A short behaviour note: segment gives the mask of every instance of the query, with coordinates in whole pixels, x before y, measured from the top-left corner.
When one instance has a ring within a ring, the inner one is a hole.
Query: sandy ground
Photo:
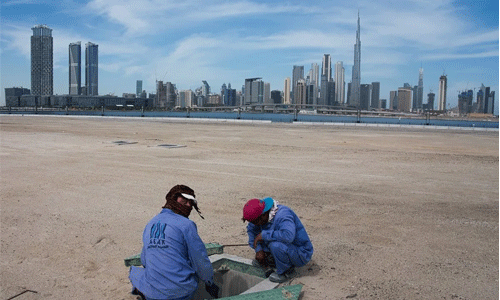
[[[140,252],[142,231],[147,221],[161,210],[166,192],[174,185],[180,183],[191,186],[196,192],[205,221],[194,212],[190,216],[198,225],[199,234],[205,242],[229,244],[246,242],[245,224],[241,221],[242,207],[249,198],[269,196],[290,207],[301,217],[315,248],[312,261],[300,269],[292,284],[303,283],[303,299],[499,299],[499,153],[498,132],[477,132],[308,126],[287,124],[266,124],[190,123],[148,119],[75,118],[1,115],[1,299],[7,299],[27,289],[38,292],[28,292],[15,299],[133,299],[123,258]],[[228,248],[224,252],[248,258],[254,257],[248,248]],[[162,148],[160,144],[186,145],[182,148]],[[119,140],[134,143],[126,145],[112,143]]]

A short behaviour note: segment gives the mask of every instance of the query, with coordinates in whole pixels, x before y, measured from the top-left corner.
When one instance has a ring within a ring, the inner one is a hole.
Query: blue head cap
[[[274,204],[274,200],[270,197],[268,197],[261,200],[261,201],[265,203],[265,207],[264,208],[263,213],[268,211],[272,208]]]

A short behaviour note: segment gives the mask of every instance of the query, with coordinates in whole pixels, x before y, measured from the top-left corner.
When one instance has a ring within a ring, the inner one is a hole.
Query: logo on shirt
[[[166,237],[165,232],[167,224],[166,224],[159,222],[157,223],[152,225],[151,229],[150,230],[150,239],[149,243],[148,248],[165,248],[169,246],[166,243]]]

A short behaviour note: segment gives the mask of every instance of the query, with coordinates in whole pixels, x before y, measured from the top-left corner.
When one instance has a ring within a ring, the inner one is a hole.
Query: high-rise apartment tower
[[[33,30],[33,34],[31,37],[31,95],[53,95],[53,44],[52,29],[44,25],[38,25],[31,28]]]
[[[81,95],[81,43],[79,40],[78,42],[69,44],[69,95]]]
[[[343,62],[342,61],[338,61],[335,65],[335,74],[334,78],[335,84],[335,100],[336,104],[341,105],[345,102],[345,70],[343,66]]]
[[[98,45],[90,42],[86,43],[85,73],[86,74],[85,79],[86,95],[98,95]]]

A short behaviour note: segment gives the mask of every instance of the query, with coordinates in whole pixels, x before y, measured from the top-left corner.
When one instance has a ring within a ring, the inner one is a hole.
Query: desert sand
[[[243,204],[249,199],[269,196],[290,207],[301,217],[315,248],[312,261],[298,271],[291,284],[304,284],[302,299],[499,299],[499,132],[322,126],[174,121],[165,119],[129,118],[22,116],[1,115],[1,299],[6,299],[26,290],[31,290],[14,299],[133,299],[123,258],[140,252],[142,232],[146,223],[161,210],[168,190],[175,184],[186,184],[195,190],[204,221],[194,211],[189,218],[197,223],[200,236],[207,243],[234,244],[247,242],[245,225],[241,220]],[[226,247],[225,253],[253,259],[252,250],[245,247]],[[170,148],[157,146],[162,144],[181,145],[186,147]]]

